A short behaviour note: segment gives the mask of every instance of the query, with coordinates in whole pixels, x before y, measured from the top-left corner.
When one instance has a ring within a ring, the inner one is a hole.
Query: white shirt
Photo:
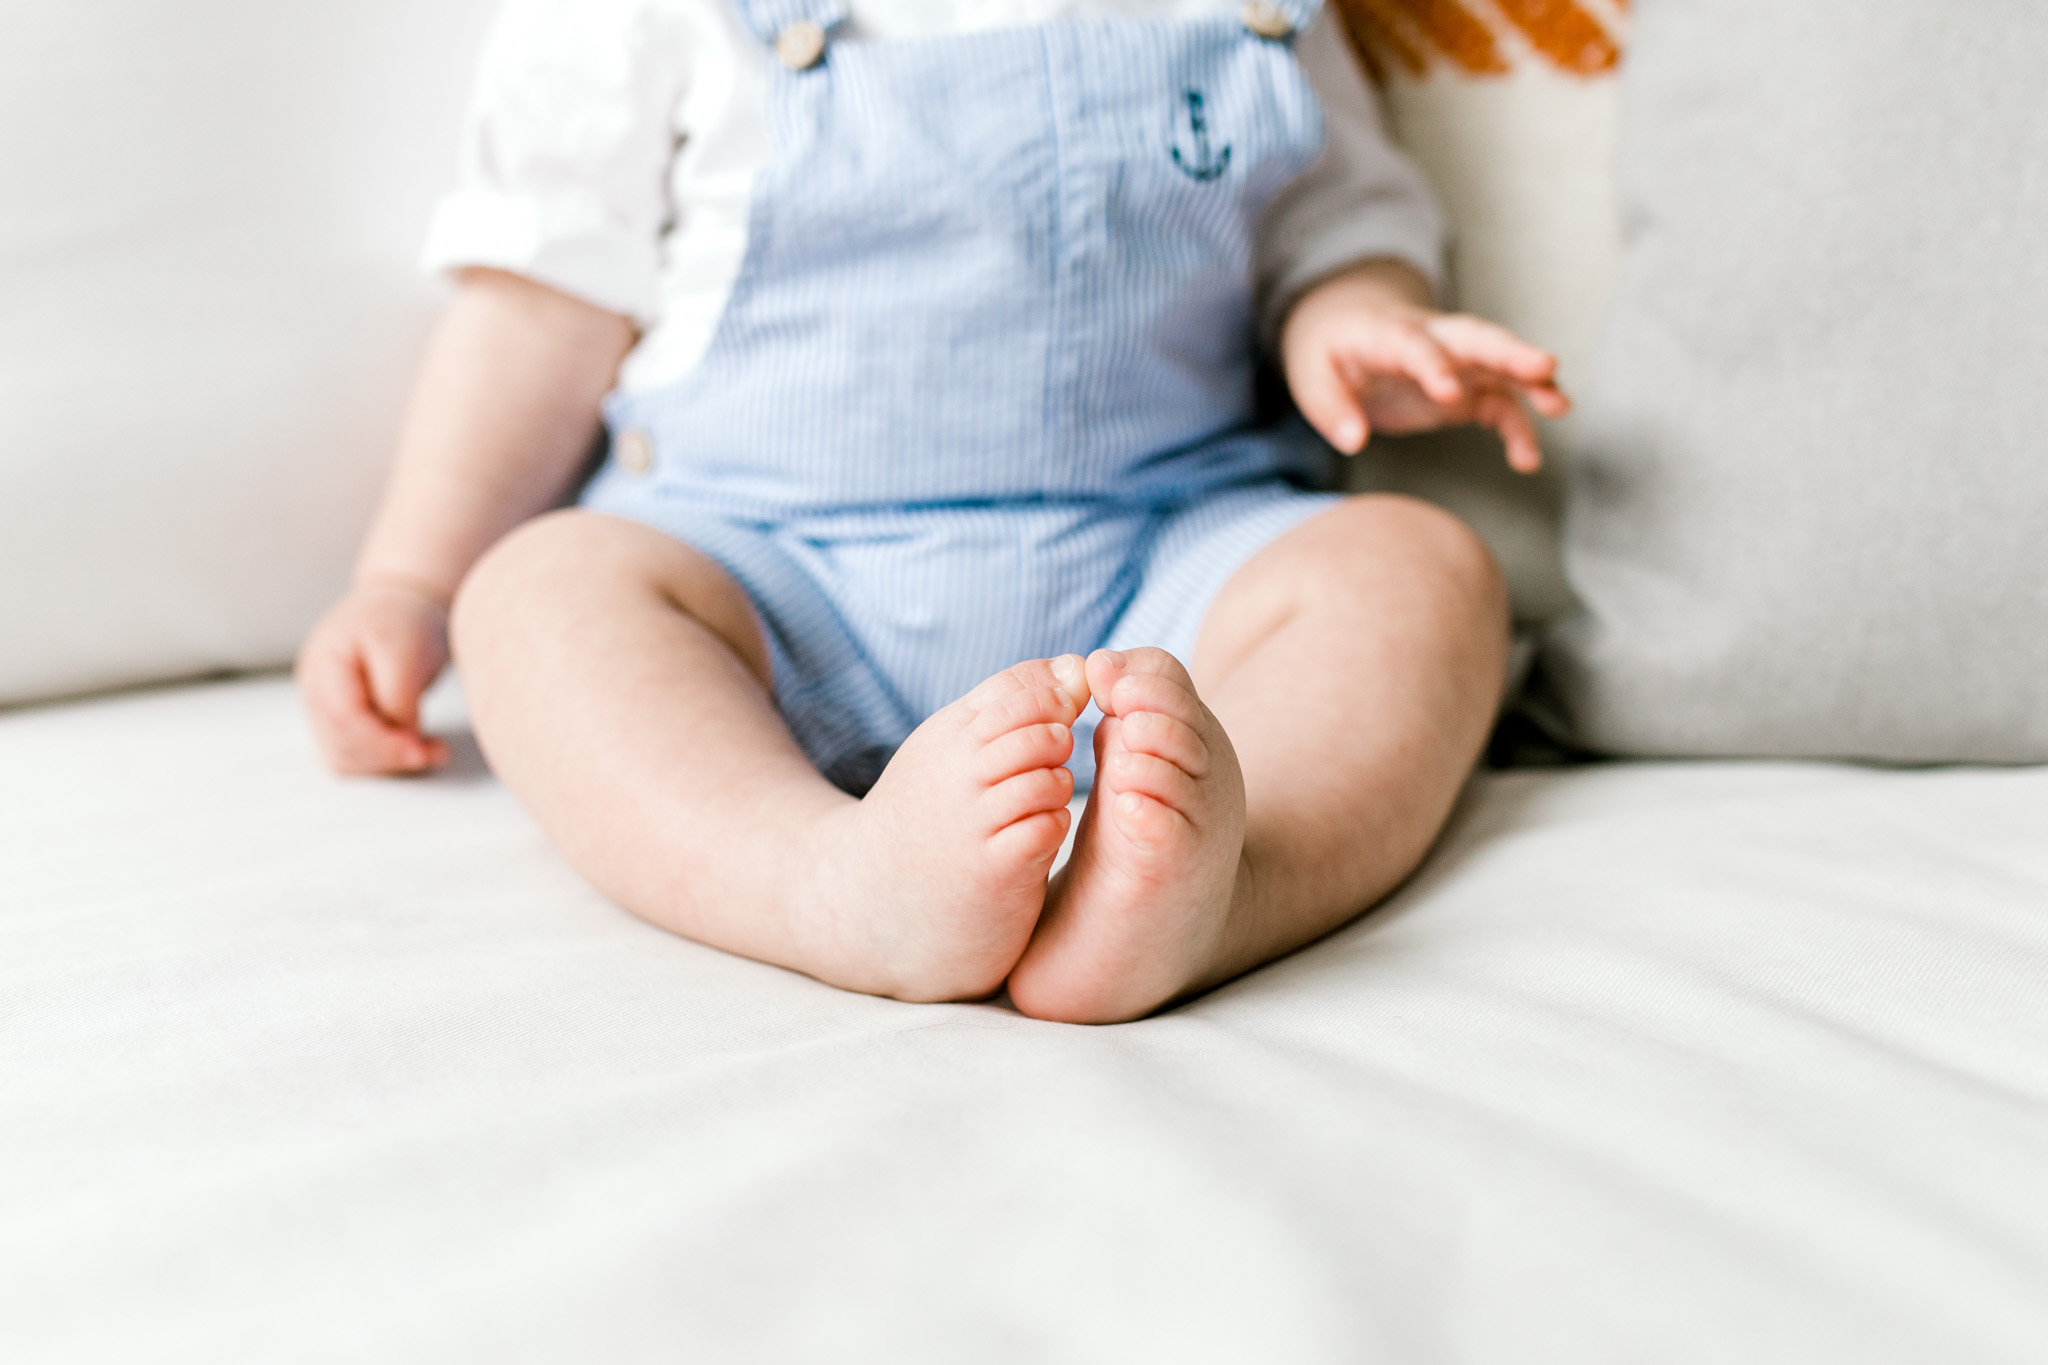
[[[636,321],[643,335],[621,371],[621,388],[637,392],[662,387],[687,374],[707,349],[745,255],[752,184],[771,156],[767,106],[769,54],[729,0],[507,0],[486,45],[467,122],[457,188],[437,207],[424,256],[431,270],[487,265],[514,272]],[[1268,338],[1277,328],[1279,310],[1313,279],[1361,259],[1393,255],[1438,278],[1442,220],[1418,173],[1386,140],[1374,99],[1327,7],[1296,43],[1297,58],[1323,106],[1328,141],[1321,158],[1270,207],[1257,234],[1260,313]],[[888,40],[1034,24],[1075,12],[1182,18],[1215,13],[1226,0],[852,0],[847,36]]]

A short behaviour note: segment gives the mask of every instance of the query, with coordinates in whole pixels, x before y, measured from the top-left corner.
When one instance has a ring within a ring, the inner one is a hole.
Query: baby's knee
[[[1498,562],[1486,542],[1463,521],[1431,503],[1403,495],[1379,494],[1349,498],[1305,529],[1314,570],[1306,576],[1316,590],[1333,592],[1347,600],[1380,601],[1396,583],[1404,593],[1420,592],[1446,611],[1505,622],[1508,615],[1508,590]]]
[[[1360,523],[1347,538],[1354,544],[1375,546],[1380,554],[1406,564],[1428,594],[1440,600],[1444,608],[1505,624],[1509,614],[1509,593],[1500,565],[1487,543],[1465,522],[1434,504],[1400,494],[1356,498],[1344,508]]]
[[[1501,567],[1489,544],[1465,522],[1439,507],[1417,502],[1427,526],[1420,533],[1427,538],[1429,552],[1450,589],[1490,617],[1506,619],[1509,613],[1509,590]]]
[[[767,648],[747,594],[719,564],[701,552],[649,526],[600,513],[568,508],[539,516],[514,529],[483,555],[459,588],[451,614],[451,639],[458,662],[483,655],[494,640],[517,640],[523,646],[541,647],[588,622],[639,612],[687,616],[724,640],[754,672],[766,677]]]
[[[553,632],[575,617],[599,609],[607,580],[632,578],[632,567],[622,561],[616,528],[640,529],[570,508],[546,513],[515,527],[484,553],[461,582],[451,607],[450,642],[457,663],[474,663],[493,653],[497,644],[531,645],[533,634]]]

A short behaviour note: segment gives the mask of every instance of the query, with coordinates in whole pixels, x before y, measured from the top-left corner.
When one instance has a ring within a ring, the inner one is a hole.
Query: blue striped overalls
[[[1191,21],[1077,15],[1039,25],[893,43],[829,37],[845,18],[845,0],[737,0],[749,26],[783,57],[771,74],[772,161],[756,181],[745,260],[709,352],[688,376],[667,389],[607,400],[614,453],[583,494],[583,505],[657,527],[715,559],[750,593],[769,640],[777,707],[819,770],[848,791],[863,792],[915,725],[999,669],[1027,658],[1156,643],[1186,659],[1215,592],[1256,550],[1332,501],[1297,484],[1325,455],[1305,433],[1254,431],[1253,233],[1265,205],[1318,155],[1321,112],[1285,41],[1250,32],[1235,9]],[[1312,19],[1317,0],[1286,0],[1262,12],[1298,29]],[[1086,725],[1077,736],[1077,778],[1091,775]]]

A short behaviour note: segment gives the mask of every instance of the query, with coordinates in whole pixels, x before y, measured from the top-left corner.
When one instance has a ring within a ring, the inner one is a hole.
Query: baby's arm
[[[1412,266],[1390,259],[1366,261],[1329,277],[1307,290],[1292,307],[1281,330],[1280,355],[1290,389],[1304,416],[1332,445],[1350,455],[1359,452],[1375,429],[1397,434],[1464,422],[1482,422],[1500,431],[1511,467],[1528,474],[1541,466],[1541,452],[1525,402],[1547,418],[1565,415],[1571,404],[1555,383],[1556,358],[1497,325],[1469,315],[1440,313],[1432,307],[1429,284]]]
[[[1302,414],[1335,446],[1351,454],[1361,449],[1373,431],[1404,432],[1471,420],[1500,429],[1513,467],[1527,472],[1540,464],[1540,452],[1524,401],[1546,416],[1560,416],[1570,405],[1554,385],[1554,359],[1481,319],[1436,313],[1430,276],[1441,257],[1442,216],[1420,173],[1389,141],[1376,101],[1345,39],[1335,6],[1326,6],[1297,44],[1297,55],[1323,106],[1327,140],[1320,160],[1276,199],[1259,225],[1259,265],[1261,337],[1274,345]]]
[[[500,536],[560,500],[588,455],[598,430],[600,405],[636,335],[630,320],[500,270],[465,270],[455,299],[429,345],[400,435],[395,466],[347,594],[320,620],[300,652],[296,673],[318,745],[327,762],[340,772],[391,774],[423,771],[446,760],[446,747],[419,729],[418,700],[446,663],[448,609],[462,577]]]

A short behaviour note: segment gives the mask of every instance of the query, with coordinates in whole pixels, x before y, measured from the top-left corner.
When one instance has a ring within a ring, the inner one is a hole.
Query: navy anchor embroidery
[[[1184,91],[1184,99],[1188,110],[1189,124],[1196,150],[1193,158],[1189,158],[1177,144],[1171,148],[1172,160],[1189,177],[1199,182],[1211,181],[1222,175],[1229,165],[1232,148],[1228,143],[1217,153],[1212,152],[1206,119],[1204,97],[1198,90]]]

